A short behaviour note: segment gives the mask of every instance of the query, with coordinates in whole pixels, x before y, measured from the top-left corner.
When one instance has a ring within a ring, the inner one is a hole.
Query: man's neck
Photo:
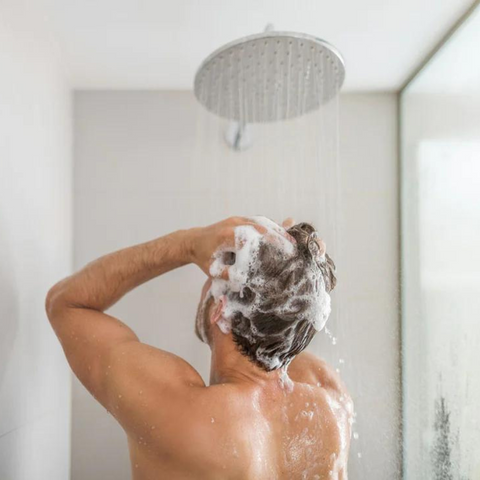
[[[212,343],[211,365],[210,376],[210,385],[225,383],[246,383],[262,385],[273,381],[277,382],[281,374],[280,370],[267,372],[255,364],[239,351],[232,338],[232,334],[226,335],[220,332],[214,332],[216,337]]]

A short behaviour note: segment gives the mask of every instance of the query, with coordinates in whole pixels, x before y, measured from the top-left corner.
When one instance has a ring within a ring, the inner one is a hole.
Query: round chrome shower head
[[[194,84],[194,92],[199,102],[212,112],[222,117],[242,123],[271,122],[293,118],[315,110],[337,95],[343,83],[345,75],[344,62],[339,52],[330,44],[313,36],[299,33],[271,31],[245,37],[227,44],[214,52],[204,60],[196,74]]]

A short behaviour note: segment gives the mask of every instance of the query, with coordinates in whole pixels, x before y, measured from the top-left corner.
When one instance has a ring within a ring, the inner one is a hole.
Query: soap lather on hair
[[[235,228],[236,252],[218,251],[210,270],[213,280],[210,295],[217,301],[224,295],[227,301],[223,313],[223,318],[218,324],[224,333],[232,332],[232,336],[240,351],[265,370],[271,371],[288,365],[292,359],[307,347],[315,333],[323,329],[331,311],[329,292],[336,286],[335,265],[324,249],[313,226],[307,223],[296,224],[286,230],[265,217],[253,217],[252,220],[266,228],[266,233],[260,233],[255,227],[248,225]],[[217,278],[219,272],[228,266],[228,280]]]

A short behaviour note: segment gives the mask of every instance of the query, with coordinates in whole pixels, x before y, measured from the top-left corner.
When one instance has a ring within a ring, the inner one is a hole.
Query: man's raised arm
[[[54,285],[48,293],[46,300],[46,311],[52,326],[61,343],[70,366],[79,379],[96,398],[108,408],[105,377],[112,353],[119,345],[124,345],[128,342],[138,342],[138,337],[130,328],[119,320],[102,312],[114,304],[129,291],[151,279],[192,261],[191,249],[192,231],[181,230],[152,241],[120,250],[102,257],[90,263],[78,272]]]
[[[178,231],[155,240],[120,250],[102,257],[90,263],[77,273],[61,281],[51,288],[47,296],[46,305],[48,313],[55,313],[55,307],[62,306],[81,308],[87,308],[99,311],[104,311],[115,303],[129,291],[151,279],[190,262],[190,252],[187,240],[187,231]]]

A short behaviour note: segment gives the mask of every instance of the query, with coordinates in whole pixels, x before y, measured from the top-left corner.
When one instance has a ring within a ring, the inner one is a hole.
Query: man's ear
[[[217,323],[222,317],[224,308],[227,301],[226,295],[222,295],[219,299],[219,301],[214,305],[211,317],[210,318],[210,323],[213,324]]]

